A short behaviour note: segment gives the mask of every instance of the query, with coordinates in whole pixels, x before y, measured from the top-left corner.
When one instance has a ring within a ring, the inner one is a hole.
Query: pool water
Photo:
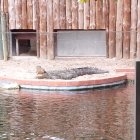
[[[28,91],[24,90],[18,91],[0,91],[0,140],[133,140],[134,132],[134,114],[135,98],[134,85],[126,85],[120,87],[102,90],[94,90],[71,92],[66,92]]]

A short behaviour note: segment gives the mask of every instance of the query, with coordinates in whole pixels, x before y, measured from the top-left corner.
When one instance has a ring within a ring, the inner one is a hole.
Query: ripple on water
[[[128,86],[124,86],[119,88],[115,88],[103,90],[92,90],[79,93],[81,94],[76,94],[76,92],[71,93],[73,94],[66,93],[33,91],[11,91],[14,93],[6,93],[2,92],[0,95],[0,139],[15,140],[42,140],[46,139],[51,140],[107,140],[133,140],[134,126],[134,88],[132,84]]]

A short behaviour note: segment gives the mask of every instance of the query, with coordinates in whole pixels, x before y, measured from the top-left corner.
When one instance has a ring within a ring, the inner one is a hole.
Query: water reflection
[[[9,93],[2,92],[0,95],[0,140],[64,140],[132,140],[133,133],[134,129],[134,87],[130,85],[125,87],[102,90],[87,91],[87,93],[74,94],[51,92],[42,93],[38,91],[34,92],[21,91],[17,92]]]

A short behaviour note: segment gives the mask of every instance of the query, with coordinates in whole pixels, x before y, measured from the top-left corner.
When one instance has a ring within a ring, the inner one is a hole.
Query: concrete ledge
[[[114,86],[119,85],[125,83],[125,82],[127,78],[126,74],[120,73],[118,74],[114,74],[110,76],[107,76],[102,78],[100,77],[99,79],[83,80],[52,80],[40,79],[18,79],[10,78],[0,77],[0,85],[2,85],[2,83],[6,81],[6,82],[15,83],[20,86],[20,88],[30,89],[47,90],[80,90],[84,89],[101,88],[110,86]]]

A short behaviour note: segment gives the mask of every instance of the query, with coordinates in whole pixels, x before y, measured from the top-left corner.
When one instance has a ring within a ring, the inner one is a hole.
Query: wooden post
[[[102,11],[102,0],[97,0],[96,3],[96,29],[102,29],[102,20],[103,16]]]
[[[39,2],[40,4],[40,8],[39,6],[40,10],[40,57],[43,58],[47,58],[47,33],[46,35],[47,27],[47,21],[48,23],[47,18],[47,6],[49,3],[45,0],[40,0]]]
[[[19,56],[19,46],[18,39],[16,39],[16,55]]]
[[[16,23],[16,29],[21,29],[22,24],[21,23],[22,9],[22,4],[21,0],[15,0],[15,9]]]
[[[59,19],[60,14],[59,1],[61,0],[54,0],[53,3],[53,15],[54,25],[54,29],[59,29],[60,28]]]
[[[90,23],[90,13],[89,2],[85,2],[87,3],[84,3],[84,29],[89,29]]]
[[[106,0],[103,0],[103,6],[102,10],[103,14],[102,21],[102,28],[105,29],[106,16]]]
[[[64,0],[60,0],[60,29],[65,29],[66,27],[66,1]]]
[[[36,10],[37,8],[36,15],[37,19],[36,20],[36,40],[37,54],[38,59],[40,56],[40,37],[39,33],[40,29],[39,30],[40,22],[40,14],[39,5],[39,1],[37,0],[36,3]]]
[[[112,58],[116,56],[116,31],[115,33],[116,29],[116,2],[112,0],[109,0],[109,8],[110,6],[109,11],[109,57]]]
[[[138,0],[138,15],[137,28],[137,58],[140,58],[140,0]]]
[[[1,14],[1,18],[2,32],[2,37],[3,47],[3,51],[4,61],[7,61],[8,59],[8,50],[6,36],[6,18],[4,14],[4,13]]]
[[[3,49],[2,36],[2,32],[1,19],[0,20],[0,59],[4,59],[3,53]],[[1,14],[0,12],[0,16],[1,18]]]
[[[9,18],[9,28],[11,29],[15,29],[16,27],[16,23],[15,10],[15,4],[14,0],[8,0],[8,4]]]
[[[123,49],[122,44],[123,46],[123,33],[122,29],[123,25],[123,0],[118,0],[117,3],[117,12],[116,27],[116,57],[120,59],[121,57],[122,59],[122,53]]]
[[[72,16],[71,7],[72,3],[71,5],[71,0],[66,0],[66,27],[67,29],[71,29],[72,27]]]
[[[72,0],[72,29],[78,29],[78,5],[77,0]]]
[[[96,4],[95,0],[90,0],[90,29],[95,29],[96,23]]]
[[[4,13],[8,13],[8,0],[5,0],[3,1],[4,3],[3,7],[4,5]]]
[[[84,4],[83,3],[79,3],[78,10],[78,25],[79,29],[83,29],[84,27]]]
[[[6,36],[7,44],[8,52],[8,56],[10,56],[10,35],[9,22],[9,14],[7,13],[5,14],[6,18],[6,33],[7,31]]]
[[[124,8],[123,17],[124,15],[123,20],[123,58],[124,58],[128,59],[130,56],[130,33],[131,19],[131,0],[124,0]]]
[[[131,28],[130,43],[130,58],[135,58],[136,56],[137,42],[137,9],[138,11],[137,7],[137,3],[138,5],[137,0],[132,0],[131,3]]]
[[[22,19],[21,17],[22,21],[22,29],[27,29],[27,0],[22,0]]]
[[[33,0],[27,0],[27,23],[28,29],[33,29],[33,5],[31,4],[33,4],[32,1]]]
[[[109,0],[106,0],[106,9],[105,7],[106,11],[105,9],[105,15],[106,19],[105,21],[106,35],[106,48],[107,46],[106,51],[106,57],[109,58]]]
[[[36,30],[37,26],[37,0],[33,0],[33,29]]]
[[[49,0],[47,6],[47,30],[48,34],[47,39],[47,58],[51,60],[54,59],[54,45],[53,30],[53,0]],[[61,26],[61,28],[65,25],[65,23],[64,25],[62,21]]]

